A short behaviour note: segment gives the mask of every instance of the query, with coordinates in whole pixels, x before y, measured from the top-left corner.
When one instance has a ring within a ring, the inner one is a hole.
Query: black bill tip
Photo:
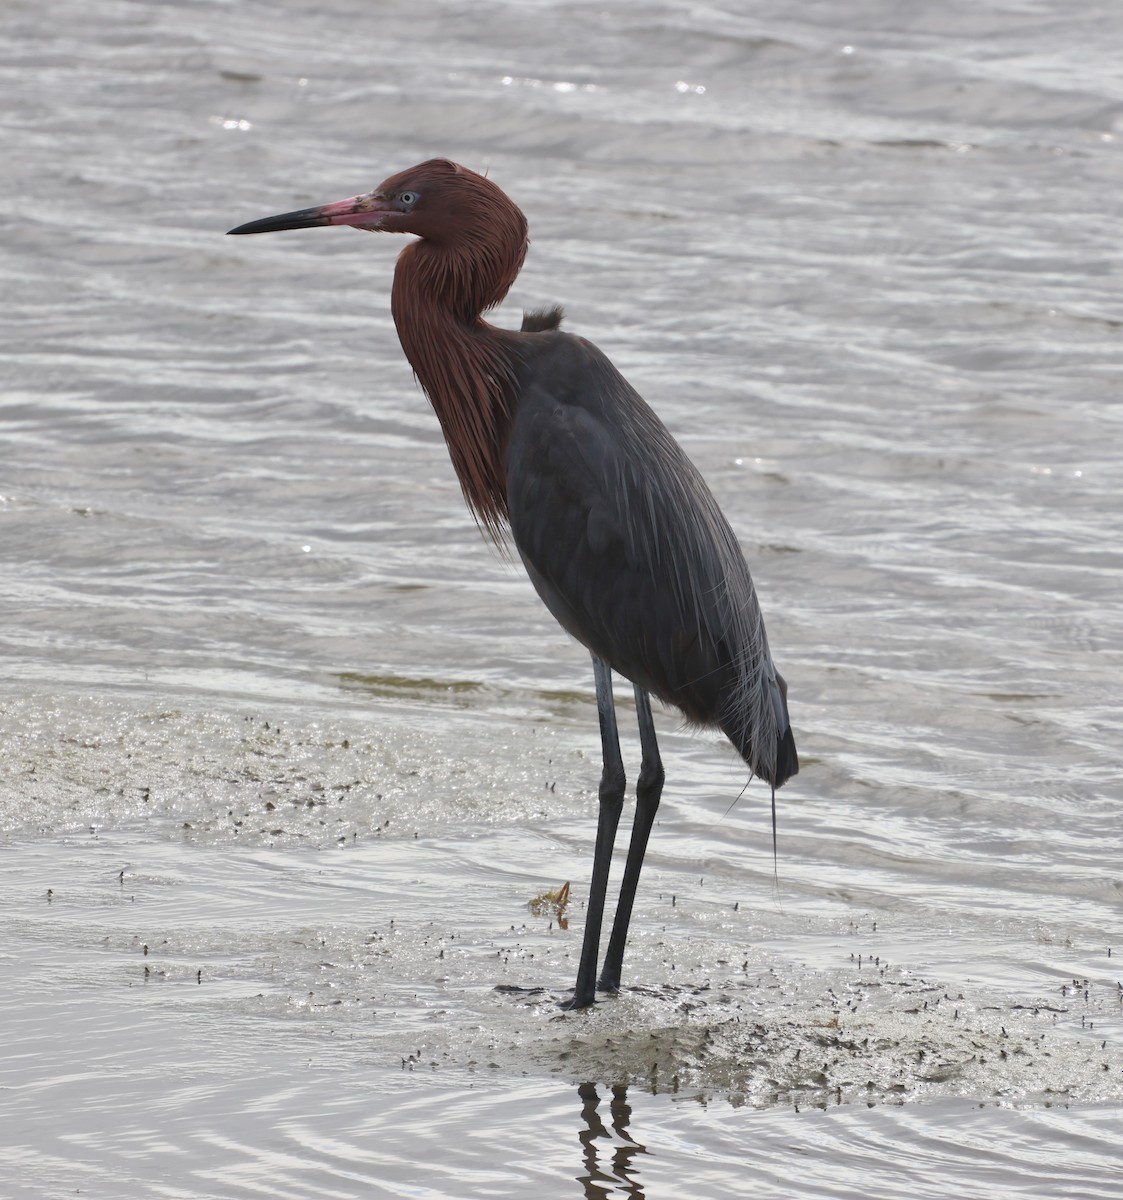
[[[245,235],[315,227],[330,223],[329,218],[325,217],[321,208],[308,208],[251,221],[228,231],[228,235]]]

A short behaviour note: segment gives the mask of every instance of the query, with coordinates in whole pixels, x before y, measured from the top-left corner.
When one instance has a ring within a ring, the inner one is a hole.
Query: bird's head
[[[474,238],[502,238],[526,241],[526,220],[519,208],[488,178],[445,159],[432,159],[390,177],[372,191],[345,200],[252,221],[230,230],[229,234],[242,235],[332,225],[345,225],[365,230],[413,234],[435,242],[451,242]]]
[[[504,192],[488,178],[445,159],[432,159],[390,177],[372,191],[345,200],[252,221],[228,231],[240,235],[343,224],[363,230],[414,234],[426,241],[435,253],[425,256],[435,276],[446,277],[451,270],[457,292],[464,291],[466,307],[477,312],[496,303],[506,293],[522,265],[528,243],[526,217]]]

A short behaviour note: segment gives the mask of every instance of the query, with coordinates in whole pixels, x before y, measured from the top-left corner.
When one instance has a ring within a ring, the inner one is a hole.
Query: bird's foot
[[[573,996],[566,1000],[562,1001],[559,1006],[563,1012],[575,1011],[591,1007],[596,1003],[596,997],[594,992],[587,995],[579,995],[575,991]]]

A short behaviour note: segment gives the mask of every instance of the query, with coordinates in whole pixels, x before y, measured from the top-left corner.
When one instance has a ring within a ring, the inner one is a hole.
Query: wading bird
[[[503,300],[522,266],[528,244],[526,218],[490,179],[447,160],[431,160],[391,177],[373,191],[346,200],[249,222],[229,232],[242,235],[332,225],[418,236],[398,256],[391,294],[392,313],[404,352],[437,414],[469,509],[497,543],[508,525],[531,582],[551,614],[592,654],[603,754],[594,863],[573,1008],[588,1006],[599,990],[617,991],[638,878],[664,782],[648,694],[680,709],[692,725],[721,728],[748,765],[776,791],[799,769],[787,708],[785,683],[773,663],[751,577],[737,540],[700,474],[654,412],[593,344],[561,330],[561,308],[526,314],[520,332],[493,327],[480,315]],[[642,754],[634,822],[614,923],[599,980],[596,972],[609,868],[626,786],[612,694],[612,670],[633,682]]]

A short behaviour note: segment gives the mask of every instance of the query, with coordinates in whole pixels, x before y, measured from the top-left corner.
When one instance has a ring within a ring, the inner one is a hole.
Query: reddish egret
[[[532,583],[551,614],[592,654],[603,754],[598,825],[586,925],[572,1008],[592,1004],[596,990],[617,991],[632,906],[664,779],[648,694],[680,709],[691,724],[722,729],[754,774],[778,789],[799,769],[786,703],[786,685],[773,663],[751,577],[737,540],[702,477],[659,419],[595,345],[560,330],[561,308],[527,314],[518,333],[494,327],[480,316],[503,300],[520,270],[528,244],[526,218],[491,180],[446,160],[431,160],[389,178],[372,192],[335,203],[256,220],[229,232],[249,234],[332,225],[418,235],[398,256],[391,296],[392,312],[403,349],[438,416],[467,504],[481,525],[498,542],[507,525]],[[607,881],[625,787],[612,690],[612,670],[633,682],[642,754],[634,822],[614,923],[599,980],[596,972]]]

